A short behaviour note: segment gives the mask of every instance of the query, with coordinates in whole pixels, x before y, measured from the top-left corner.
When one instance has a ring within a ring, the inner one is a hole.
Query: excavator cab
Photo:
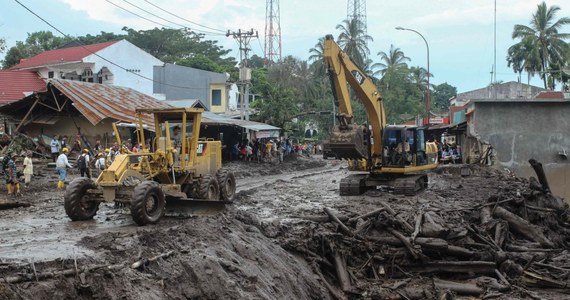
[[[404,126],[387,126],[384,131],[383,138],[383,146],[382,161],[384,167],[405,168],[409,168],[419,166],[424,166],[434,162],[438,155],[432,151],[427,151],[426,147],[430,146],[425,142],[425,133],[423,128]]]

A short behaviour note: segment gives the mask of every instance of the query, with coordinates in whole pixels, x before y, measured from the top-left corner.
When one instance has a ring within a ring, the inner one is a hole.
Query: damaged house
[[[466,129],[460,138],[463,150],[468,163],[475,163],[489,154],[487,162],[500,169],[507,169],[522,177],[534,176],[534,171],[529,163],[529,159],[534,159],[542,163],[552,192],[556,195],[570,200],[570,161],[567,154],[570,149],[570,124],[567,117],[570,113],[570,93],[549,91],[517,82],[510,82],[496,85],[495,89],[488,87],[465,97],[451,100],[458,101],[462,108],[453,110],[454,114],[451,118],[455,120],[460,120],[466,125]]]
[[[135,108],[148,108],[167,107],[191,104],[218,113],[224,113],[228,108],[229,88],[227,74],[217,73],[164,63],[127,41],[121,40],[83,46],[71,43],[59,49],[43,52],[33,57],[23,60],[9,70],[0,70],[0,109],[8,133],[15,131],[25,133],[32,137],[43,136],[44,141],[55,134],[68,136],[71,143],[77,134],[81,134],[87,144],[98,139],[107,147],[115,142],[111,123],[119,121],[126,123],[134,122]],[[212,113],[206,113],[203,119],[204,131],[209,138],[221,139],[225,146],[240,142],[248,137],[278,137],[280,128],[256,122],[228,119]],[[120,127],[120,134],[123,139],[134,138],[132,126]]]

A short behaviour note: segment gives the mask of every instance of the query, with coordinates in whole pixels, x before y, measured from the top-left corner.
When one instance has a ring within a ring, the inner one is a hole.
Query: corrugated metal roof
[[[268,124],[252,121],[241,120],[228,118],[211,112],[204,112],[203,115],[204,123],[213,125],[217,124],[232,125],[243,127],[255,131],[273,131],[280,130],[280,128]]]
[[[0,72],[0,104],[5,104],[19,100],[28,95],[26,94],[32,92],[45,91],[46,89],[46,84],[35,72],[27,71],[17,71],[5,70]]]
[[[101,50],[119,41],[110,41],[108,42],[81,46],[64,48],[54,50],[46,51],[27,59],[23,59],[20,63],[10,68],[12,70],[30,69],[31,68],[43,66],[54,65],[65,63],[81,61],[85,57]]]
[[[136,122],[135,111],[138,108],[166,108],[171,106],[152,97],[139,92],[133,89],[105,84],[91,83],[67,80],[51,79],[47,82],[68,97],[73,103],[74,107],[94,125],[106,118],[112,118],[120,121],[131,122]],[[153,124],[152,116],[146,116],[143,121],[147,124]]]

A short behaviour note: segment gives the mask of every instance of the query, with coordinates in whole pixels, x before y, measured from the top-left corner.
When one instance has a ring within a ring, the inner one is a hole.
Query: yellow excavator
[[[338,122],[326,147],[338,158],[347,160],[349,170],[356,173],[342,179],[340,183],[340,195],[359,195],[369,189],[380,188],[386,188],[397,194],[413,195],[427,187],[428,179],[426,171],[437,167],[437,147],[435,143],[426,142],[424,128],[412,126],[387,126],[386,117],[383,105],[383,100],[377,88],[370,78],[356,65],[334,40],[333,35],[326,35],[324,45],[324,57],[331,83],[335,105],[339,106],[336,116]],[[366,111],[369,124],[355,124],[350,97],[349,86],[364,105]]]

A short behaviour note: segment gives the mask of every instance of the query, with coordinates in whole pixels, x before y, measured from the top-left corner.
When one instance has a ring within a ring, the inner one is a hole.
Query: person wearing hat
[[[105,157],[103,153],[99,152],[101,153],[98,153],[96,163],[95,161],[95,166],[97,170],[101,171],[105,169],[106,167],[105,161]]]
[[[69,164],[67,156],[70,150],[66,147],[62,149],[62,153],[58,156],[56,163],[56,170],[59,176],[59,180],[57,186],[58,189],[64,189],[65,187],[65,183],[66,175],[67,173],[66,168],[71,168],[73,167]]]
[[[89,169],[89,164],[90,160],[89,153],[88,155],[89,150],[85,148],[82,152],[77,159],[77,167],[79,168],[81,177],[86,177],[91,178],[91,175]]]
[[[10,152],[5,159],[6,161],[3,165],[6,182],[7,191],[9,196],[12,195],[20,196],[20,185],[18,181],[16,163],[15,165],[15,160],[17,156],[16,152]]]

